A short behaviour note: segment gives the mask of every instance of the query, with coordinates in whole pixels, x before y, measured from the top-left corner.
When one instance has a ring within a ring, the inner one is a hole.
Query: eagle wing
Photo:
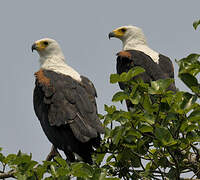
[[[56,73],[52,71],[46,70],[42,70],[44,77],[36,77],[36,86],[40,86],[43,96],[41,102],[44,106],[45,104],[48,109],[48,120],[51,126],[55,126],[59,127],[64,125],[65,126],[70,126],[71,129],[74,135],[79,141],[83,142],[87,142],[92,138],[96,138],[99,133],[103,133],[104,131],[97,114],[96,100],[95,99],[96,95],[96,91],[93,85],[89,79],[83,77],[81,82],[76,81],[72,77]],[[34,105],[35,109],[37,115],[39,120],[42,119],[43,115],[39,107]],[[49,80],[47,84],[40,80],[42,79]],[[35,100],[34,102],[38,99],[38,95],[34,98]]]
[[[159,56],[159,64],[160,66],[164,73],[165,72],[170,78],[174,78],[174,68],[171,60],[167,57],[161,54]]]
[[[120,74],[123,72],[128,72],[130,69],[134,67],[139,66],[145,69],[145,72],[137,76],[136,78],[142,78],[145,83],[149,83],[152,81],[154,81],[159,79],[163,79],[170,78],[166,75],[168,74],[163,73],[163,72],[159,65],[152,60],[149,56],[144,53],[140,51],[134,50],[129,50],[125,51],[122,51],[117,54],[117,73]],[[123,89],[124,89],[124,87],[123,83],[119,83],[120,88]]]

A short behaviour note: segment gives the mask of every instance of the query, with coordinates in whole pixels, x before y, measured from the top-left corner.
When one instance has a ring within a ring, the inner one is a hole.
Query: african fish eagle
[[[65,63],[65,58],[59,45],[54,39],[46,38],[36,41],[32,46],[32,51],[35,50],[38,52],[39,56],[40,67],[39,71],[35,73],[35,79],[36,77],[33,99],[35,113],[39,120],[43,130],[47,137],[54,147],[64,151],[68,161],[72,162],[75,161],[75,154],[78,154],[83,160],[83,161],[91,164],[92,160],[91,155],[94,147],[98,147],[100,144],[100,133],[104,133],[104,129],[98,117],[97,112],[96,98],[97,96],[95,88],[91,81],[86,77],[82,76],[76,71]]]
[[[145,69],[145,72],[138,76],[142,78],[145,83],[149,83],[156,80],[162,79],[173,78],[174,80],[174,70],[173,65],[170,59],[164,55],[160,54],[148,47],[147,42],[142,30],[138,27],[129,25],[130,26],[123,26],[116,29],[109,33],[109,39],[113,37],[117,38],[121,40],[123,44],[123,48],[121,52],[117,53],[117,73],[120,74],[124,72],[128,72],[132,67],[139,66]],[[175,92],[176,90],[175,83],[173,83],[169,86],[168,90],[174,91]],[[120,88],[124,91],[125,88],[123,83],[119,83]],[[125,102],[127,103],[127,107],[129,110],[132,106],[133,105],[129,102]]]

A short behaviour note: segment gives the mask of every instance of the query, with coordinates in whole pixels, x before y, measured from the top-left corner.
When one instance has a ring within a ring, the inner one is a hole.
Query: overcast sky
[[[170,57],[175,67],[175,77],[177,87],[181,90],[188,90],[177,78],[177,66],[174,60],[179,59],[186,56],[190,53],[200,53],[200,35],[199,28],[196,32],[192,26],[193,21],[200,18],[199,8],[200,4],[199,0],[194,1],[184,0],[140,0],[136,1],[132,0],[127,1],[107,0],[96,1],[94,0],[86,0],[82,1],[74,0],[62,0],[58,1],[40,0],[35,0],[31,1],[25,0],[18,1],[10,0],[1,0],[0,5],[0,59],[1,63],[0,70],[1,85],[0,94],[0,112],[1,116],[0,135],[0,147],[4,148],[4,153],[15,153],[20,149],[26,153],[32,152],[34,159],[38,161],[44,160],[50,149],[50,144],[43,132],[33,110],[32,97],[34,85],[34,72],[39,70],[38,53],[31,53],[31,46],[34,41],[46,37],[53,38],[59,42],[64,53],[68,64],[78,71],[79,73],[88,77],[92,80],[97,90],[98,96],[97,100],[99,112],[104,115],[104,104],[112,105],[111,99],[113,94],[119,90],[118,85],[109,84],[109,78],[111,73],[115,73],[116,59],[115,54],[122,49],[122,43],[116,39],[108,40],[108,33],[119,26],[126,25],[134,25],[142,28],[147,38],[149,46],[158,52]],[[125,109],[125,106],[116,105],[120,108]]]

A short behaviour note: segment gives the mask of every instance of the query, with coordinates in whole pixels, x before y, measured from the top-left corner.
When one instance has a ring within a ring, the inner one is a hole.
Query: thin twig
[[[52,145],[51,150],[47,157],[46,157],[45,161],[50,161],[56,156],[60,156],[61,158],[61,156],[55,147]]]
[[[159,116],[161,108],[161,102],[162,98],[163,97],[159,96],[159,108],[156,116],[155,123],[156,125],[156,123],[160,124],[160,122],[158,122],[159,118]]]
[[[194,152],[196,152],[197,156],[196,154],[196,160],[198,161],[200,157],[200,153],[199,155],[200,150],[195,146],[192,144],[190,144]]]
[[[161,175],[162,179],[164,179],[164,176],[162,171],[159,167],[152,158],[152,163],[156,166],[158,170]],[[148,149],[148,153],[152,154],[153,155],[149,150]],[[149,158],[149,155],[148,156]]]
[[[173,154],[173,152],[172,154],[169,148],[166,148],[169,153],[174,161],[176,168],[176,173],[177,171],[176,175],[176,179],[179,180],[180,178],[180,172],[179,163],[176,158]]]

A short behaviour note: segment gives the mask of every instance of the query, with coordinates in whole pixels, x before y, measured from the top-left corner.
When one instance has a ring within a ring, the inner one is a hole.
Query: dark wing
[[[137,76],[136,78],[140,77],[141,78],[142,78],[145,83],[149,83],[152,81],[154,81],[160,79],[164,79],[169,78],[162,70],[159,65],[152,60],[149,56],[144,53],[140,51],[134,50],[128,50],[126,51],[122,51],[117,54],[118,55],[117,60],[117,73],[120,74],[123,72],[127,72],[132,68],[138,66],[139,66],[145,69],[145,72]],[[121,89],[124,89],[124,87],[123,83],[119,83]]]
[[[117,73],[120,74],[124,72],[128,72],[131,68],[138,66],[139,66],[145,69],[145,72],[133,78],[136,78],[134,79],[141,78],[146,83],[150,83],[151,81],[155,81],[161,79],[173,78],[174,76],[173,71],[171,67],[171,62],[172,61],[168,62],[170,60],[162,57],[162,62],[165,61],[161,66],[153,61],[151,58],[151,57],[140,51],[134,50],[128,50],[126,51],[122,51],[117,54]],[[128,110],[131,110],[134,106],[128,99],[126,102]],[[172,83],[169,87],[168,89],[174,91],[176,91],[176,88],[174,83]],[[122,90],[125,90],[125,84],[121,82],[119,82],[119,85]],[[163,69],[166,64],[167,61],[169,64],[165,71]]]
[[[165,72],[170,78],[174,78],[174,68],[172,63],[170,59],[167,57],[161,54],[159,56],[159,64],[163,72]]]
[[[92,137],[97,137],[97,133],[104,133],[104,129],[101,124],[97,114],[97,109],[95,97],[97,96],[96,91],[93,84],[92,83],[89,79],[83,76],[80,76],[82,80],[80,84],[76,82],[76,93],[74,97],[76,102],[76,109],[78,110],[77,117],[75,120],[75,123],[71,123],[70,126],[72,128],[73,132],[77,138],[84,142],[83,136]]]
[[[174,68],[171,60],[167,57],[161,54],[159,56],[159,65],[163,72],[170,78],[174,79]],[[175,80],[170,86],[168,89],[173,91],[176,92],[177,90],[175,84]]]
[[[51,102],[48,114],[50,125],[54,126],[58,126],[66,124],[69,124],[76,138],[82,142],[87,142],[91,138],[97,137],[97,133],[103,133],[103,128],[100,122],[97,114],[97,110],[95,98],[96,92],[94,88],[89,84],[89,80],[83,77],[83,81],[80,83],[73,79],[69,76],[58,74],[52,71],[44,71],[45,76],[50,79],[52,84],[55,89],[55,92],[51,98]]]
[[[46,70],[41,70],[36,73],[36,86],[34,92],[34,108],[37,116],[42,126],[45,133],[54,146],[61,149],[65,151],[65,154],[72,155],[68,152],[75,152],[86,160],[87,158],[91,160],[90,154],[92,150],[92,146],[96,146],[100,139],[99,133],[103,133],[104,130],[100,122],[97,114],[97,110],[95,98],[96,94],[95,88],[87,78],[83,77],[81,82],[78,82],[70,77],[50,71]]]

